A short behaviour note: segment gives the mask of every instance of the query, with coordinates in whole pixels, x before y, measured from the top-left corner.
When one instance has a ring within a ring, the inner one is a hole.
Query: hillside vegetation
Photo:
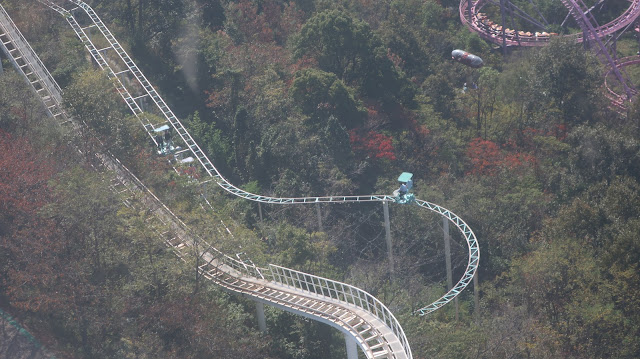
[[[400,172],[413,172],[415,197],[448,207],[468,223],[481,243],[477,307],[471,286],[458,299],[426,318],[411,313],[442,295],[447,288],[441,219],[410,206],[391,206],[395,272],[389,274],[382,205],[301,206],[260,205],[228,196],[213,186],[204,187],[176,174],[155,150],[110,83],[89,61],[86,51],[62,17],[35,1],[2,0],[3,5],[64,90],[67,110],[92,128],[86,136],[72,138],[46,117],[29,89],[4,58],[5,73],[0,76],[0,306],[22,322],[57,358],[238,358],[321,359],[346,357],[343,336],[333,328],[271,308],[267,310],[267,334],[258,332],[253,303],[202,283],[192,264],[179,261],[149,229],[146,211],[131,210],[108,188],[109,174],[94,171],[92,151],[110,150],[195,231],[214,246],[233,255],[241,252],[258,265],[272,263],[343,281],[366,290],[386,304],[400,320],[416,358],[639,358],[640,352],[640,114],[635,102],[626,117],[610,110],[603,94],[603,69],[592,52],[559,37],[543,48],[510,50],[506,56],[461,25],[456,1],[222,0],[88,0],[226,178],[250,192],[282,197],[393,193]],[[466,242],[454,233],[452,251],[455,281],[462,275],[467,259]],[[482,57],[486,66],[476,70],[451,61],[450,52],[458,47]],[[218,230],[221,221],[233,229],[233,238],[223,237]],[[213,208],[204,203],[201,194],[208,194]],[[463,92],[465,83],[478,85]]]

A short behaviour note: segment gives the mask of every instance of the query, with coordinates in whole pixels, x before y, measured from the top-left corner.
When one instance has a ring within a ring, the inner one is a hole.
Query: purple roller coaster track
[[[613,20],[603,25],[598,24],[591,11],[581,0],[561,0],[571,15],[581,28],[582,32],[565,36],[573,38],[580,43],[585,41],[595,43],[598,57],[607,68],[604,84],[607,96],[611,101],[612,107],[620,113],[624,113],[630,100],[637,92],[628,77],[624,73],[624,67],[640,63],[640,57],[629,57],[617,59],[614,51],[610,51],[603,41],[608,37],[613,38],[613,45],[615,49],[615,41],[619,36],[636,22],[640,12],[640,0],[630,0],[628,8],[619,16]],[[558,33],[548,32],[543,30],[546,26],[514,5],[508,0],[500,0],[498,4],[492,0],[460,0],[459,13],[461,20],[469,29],[488,41],[501,46],[505,49],[509,47],[524,47],[545,46]],[[534,32],[507,28],[505,18],[506,14],[517,17],[541,29],[541,31]],[[500,11],[502,15],[501,24],[494,23],[486,14],[481,12],[484,6],[489,4],[495,4],[500,6]],[[613,81],[608,79],[614,77]],[[544,17],[540,14],[544,22]]]

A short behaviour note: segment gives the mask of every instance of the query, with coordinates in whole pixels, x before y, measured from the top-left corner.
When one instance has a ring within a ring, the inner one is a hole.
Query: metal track
[[[594,41],[598,47],[597,55],[600,61],[609,68],[607,76],[612,72],[624,90],[624,95],[617,94],[607,87],[610,93],[606,96],[611,100],[613,108],[619,112],[624,113],[631,99],[637,92],[629,78],[624,76],[619,70],[620,66],[601,40],[618,32],[621,34],[640,17],[640,0],[629,0],[629,7],[618,17],[605,25],[599,26],[592,13],[593,7],[589,8],[580,0],[560,0],[569,11],[568,16],[572,16],[581,28],[583,32],[564,36],[574,38],[577,42]],[[459,15],[463,24],[467,25],[471,31],[475,32],[486,40],[502,46],[546,46],[551,38],[548,34],[543,36],[533,35],[524,35],[516,31],[510,34],[499,32],[489,26],[483,18],[479,17],[480,9],[487,3],[494,3],[494,0],[461,0],[459,6]]]
[[[543,36],[523,35],[516,32],[509,34],[496,31],[487,26],[479,16],[480,9],[488,3],[495,3],[495,0],[461,0],[459,4],[459,15],[462,23],[467,25],[471,31],[478,33],[483,38],[498,45],[502,45],[503,35],[507,46],[545,46],[551,38],[547,35]],[[636,20],[640,14],[640,0],[629,0],[629,6],[620,16],[608,23],[601,26],[595,26],[595,32],[601,38],[606,37],[626,28]],[[575,38],[578,43],[584,40],[582,34],[565,35],[565,36]],[[585,7],[583,12],[587,17],[591,16],[591,11]],[[563,3],[571,13],[567,16],[571,15],[575,17],[571,12],[572,6],[566,3]],[[578,23],[582,20],[576,19]]]
[[[187,261],[196,255],[203,264],[198,269],[202,275],[230,291],[246,295],[254,300],[266,303],[331,325],[354,338],[368,358],[412,358],[410,350],[402,329],[391,313],[382,303],[366,292],[343,283],[274,265],[264,268],[225,255],[196,236],[192,235],[184,223],[176,216],[123,165],[109,153],[95,153],[101,167],[115,174],[107,186],[122,197],[125,205],[150,210],[151,214],[149,225],[181,259]],[[44,74],[41,82],[51,84],[52,92],[61,95],[61,91],[42,63],[27,66]],[[11,49],[15,46],[24,51],[28,44],[25,40],[17,45],[10,41],[4,41],[3,47]],[[7,25],[8,15],[0,18],[0,24]],[[70,24],[78,25],[73,19],[67,18]],[[40,82],[30,82],[34,89]],[[65,119],[62,123],[72,121],[64,114]],[[14,64],[18,70],[27,68]]]
[[[564,5],[568,8],[571,14],[578,23],[587,37],[585,41],[591,40],[595,41],[598,46],[599,50],[597,53],[600,59],[604,64],[608,64],[615,76],[622,86],[627,97],[627,101],[632,99],[633,91],[628,84],[630,82],[624,78],[616,65],[615,61],[610,54],[606,46],[602,43],[601,36],[598,31],[600,28],[592,14],[585,12],[586,6],[581,0],[561,0]],[[640,10],[636,10],[635,17],[632,19],[636,19]]]
[[[46,69],[37,55],[20,32],[2,6],[0,4],[0,41],[2,44],[0,47],[16,69],[23,76],[33,89],[36,94],[42,101],[49,116],[64,122],[67,118],[61,106],[62,100],[60,88]]]

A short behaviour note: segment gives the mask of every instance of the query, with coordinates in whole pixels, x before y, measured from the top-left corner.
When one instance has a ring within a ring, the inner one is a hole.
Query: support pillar
[[[139,106],[141,110],[141,111],[145,112],[146,108],[144,100],[144,98],[140,98],[139,101]]]
[[[474,293],[474,316],[477,324],[479,321],[480,316],[479,299],[479,290],[478,277],[478,273],[477,268],[473,279]]]
[[[263,220],[263,216],[262,211],[261,204],[259,201],[258,204],[259,218],[262,225]]]
[[[636,23],[634,26],[634,30],[636,38],[637,38],[638,44],[638,50],[637,55],[640,55],[640,23]]]
[[[357,344],[353,337],[345,333],[344,335],[345,337],[346,348],[347,354],[347,359],[358,359],[358,355]]]
[[[122,74],[118,75],[121,83],[122,83],[123,87],[125,85],[127,78],[126,74],[124,73],[120,73]]]
[[[447,277],[448,290],[450,290],[453,286],[452,268],[451,257],[450,237],[449,224],[449,220],[443,216],[443,230],[444,234],[445,254],[445,258]],[[456,322],[459,318],[459,308],[458,299],[456,296],[454,299],[456,318]]]
[[[388,255],[389,267],[389,271],[392,277],[394,273],[394,267],[393,252],[391,235],[390,228],[390,223],[389,208],[388,201],[383,201],[384,216],[385,224],[386,240]]]
[[[256,312],[258,321],[258,325],[259,329],[262,333],[266,333],[266,320],[264,312],[264,304],[259,302],[256,302]]]
[[[2,59],[1,53],[0,55],[0,75],[3,74],[3,70]]]
[[[321,209],[321,204],[319,203],[316,204],[316,209],[318,221],[318,227],[320,232],[324,232],[322,220]]]
[[[502,44],[503,56],[506,56],[507,52],[506,39],[506,22],[505,15],[506,11],[505,6],[505,0],[500,0],[501,23],[502,28],[501,32],[502,38]]]

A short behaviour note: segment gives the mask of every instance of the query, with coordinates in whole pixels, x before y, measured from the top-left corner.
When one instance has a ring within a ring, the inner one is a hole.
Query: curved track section
[[[437,213],[446,218],[458,228],[465,238],[468,245],[468,262],[465,272],[462,277],[455,286],[439,299],[417,311],[421,315],[426,315],[440,308],[455,298],[460,292],[466,288],[473,278],[477,269],[479,263],[480,255],[478,243],[474,233],[468,225],[459,217],[447,209],[435,204],[422,200],[416,199],[416,204],[421,207],[425,208]]]
[[[630,6],[619,17],[600,27],[591,12],[592,8],[588,8],[582,0],[560,0],[569,11],[569,14],[573,17],[583,32],[566,36],[575,38],[577,42],[583,42],[586,35],[588,40],[596,43],[599,49],[596,53],[602,63],[609,67],[609,71],[605,76],[606,95],[611,102],[611,108],[623,115],[631,98],[637,93],[628,77],[620,71],[623,66],[612,56],[602,39],[619,31],[624,30],[637,20],[640,13],[640,0],[630,0]],[[491,21],[479,11],[484,5],[494,1],[490,0],[461,0],[459,7],[460,17],[462,21],[470,30],[475,32],[488,41],[504,46],[543,46],[547,44],[551,36],[548,32],[534,33],[504,29]],[[619,94],[613,91],[607,84],[607,78],[611,73],[615,76],[624,94]]]
[[[630,56],[623,58],[617,59],[615,68],[609,68],[605,75],[605,81],[604,85],[607,91],[606,95],[616,109],[623,112],[627,110],[627,106],[629,102],[625,100],[624,95],[619,94],[613,87],[609,80],[609,76],[615,73],[616,70],[620,70],[627,66],[637,65],[640,64],[640,56]],[[638,91],[632,90],[634,96]],[[618,84],[620,82],[616,80]]]
[[[395,317],[384,305],[371,295],[353,286],[274,265],[264,268],[228,257],[202,241],[180,235],[176,235],[166,241],[183,259],[189,253],[205,248],[197,257],[204,263],[198,267],[202,274],[230,291],[243,294],[254,300],[278,307],[331,325],[354,338],[368,358],[413,358],[405,334]],[[186,148],[177,152],[187,152],[195,158],[205,172],[222,188],[233,195],[257,202],[282,204],[373,202],[393,202],[396,198],[385,195],[301,197],[296,198],[270,197],[247,192],[229,183],[218,171],[133,61],[89,5],[77,0],[66,0],[77,7],[67,9],[48,0],[37,0],[63,15],[97,63],[114,81],[118,91],[130,109],[139,120],[156,145],[154,129],[168,125],[178,134],[181,142]],[[438,300],[416,312],[421,315],[430,313],[451,301],[468,285],[475,274],[479,260],[479,248],[474,234],[464,221],[446,209],[422,200],[415,200],[419,206],[433,211],[445,217],[456,225],[466,239],[469,249],[469,259],[465,273],[455,286]],[[144,100],[152,102],[164,121],[152,121],[142,110]],[[98,30],[110,45],[100,49],[95,46],[90,32],[93,28]],[[81,26],[75,15],[83,11],[91,22]],[[169,210],[164,206],[165,222],[176,226],[177,217],[165,213]],[[118,54],[116,59],[106,57],[108,52]],[[174,233],[186,233],[185,229],[177,228]],[[131,95],[137,89],[143,92],[139,95]],[[138,188],[144,185],[136,182]],[[148,196],[154,196],[147,190]]]
[[[469,21],[469,1],[465,0],[461,0],[459,7],[459,13],[461,21],[472,31],[477,33],[483,38],[498,45],[502,45],[504,41],[507,46],[525,46],[529,47],[538,46],[545,46],[546,44],[553,35],[543,31],[536,33],[503,29],[479,11],[486,4],[490,2],[489,0],[476,0],[471,2],[471,21]],[[630,0],[630,6],[619,17],[604,25],[595,28],[596,34],[600,38],[613,34],[626,28],[636,20],[640,14],[640,0]],[[579,42],[583,41],[583,34],[566,35],[574,38]],[[570,12],[573,9],[565,2],[565,5]]]

